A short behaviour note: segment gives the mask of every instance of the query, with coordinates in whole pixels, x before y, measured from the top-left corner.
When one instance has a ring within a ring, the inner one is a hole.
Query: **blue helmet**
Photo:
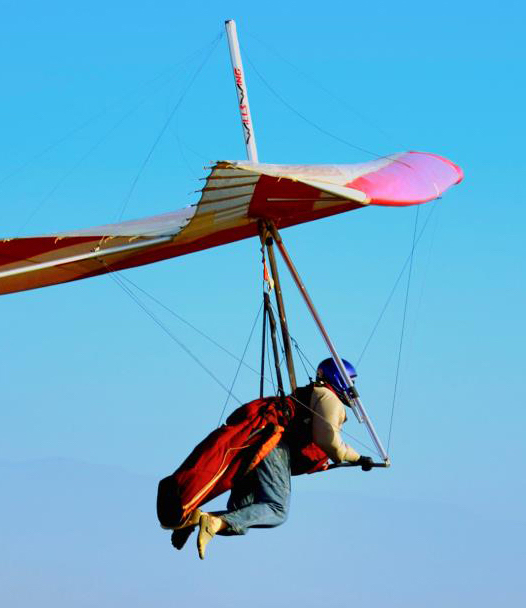
[[[331,357],[322,361],[318,366],[316,376],[317,380],[321,380],[329,384],[339,393],[344,393],[347,387],[335,362]],[[355,378],[357,375],[356,371],[353,365],[344,359],[342,359],[345,368],[351,378]]]

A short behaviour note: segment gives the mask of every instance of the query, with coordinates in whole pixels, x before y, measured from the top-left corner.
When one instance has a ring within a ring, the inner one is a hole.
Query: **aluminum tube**
[[[287,369],[289,377],[289,381],[292,393],[297,390],[297,384],[293,358],[291,342],[286,316],[279,275],[273,248],[272,239],[266,240],[266,246],[274,284],[274,291],[279,315],[283,345],[285,350]]]
[[[234,77],[243,132],[248,159],[249,161],[257,163],[258,159],[254,130],[250,112],[247,89],[238,40],[236,25],[234,20],[227,20],[225,23]]]

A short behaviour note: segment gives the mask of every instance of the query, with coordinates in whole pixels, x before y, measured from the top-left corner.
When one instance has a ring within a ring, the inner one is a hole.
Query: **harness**
[[[285,429],[284,439],[290,447],[291,463],[291,475],[298,475],[320,471],[328,468],[328,458],[324,451],[315,444],[313,440],[312,426],[314,413],[310,406],[311,399],[315,385],[312,381],[308,386],[298,387],[291,397],[295,407],[294,415]]]

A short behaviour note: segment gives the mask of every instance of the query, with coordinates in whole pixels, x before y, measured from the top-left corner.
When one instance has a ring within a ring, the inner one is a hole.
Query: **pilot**
[[[318,365],[315,381],[304,387],[298,388],[291,397],[297,405],[294,416],[285,431],[283,438],[255,469],[232,488],[226,511],[211,513],[197,511],[191,520],[200,527],[197,542],[199,557],[204,560],[207,545],[215,535],[245,535],[250,528],[268,528],[278,526],[286,520],[290,501],[291,475],[326,469],[328,457],[335,463],[354,462],[366,471],[371,469],[372,459],[361,455],[352,447],[342,440],[340,432],[346,417],[344,404],[350,404],[346,392],[346,385],[333,358],[328,358]],[[342,360],[351,379],[356,377],[356,371],[348,361]]]

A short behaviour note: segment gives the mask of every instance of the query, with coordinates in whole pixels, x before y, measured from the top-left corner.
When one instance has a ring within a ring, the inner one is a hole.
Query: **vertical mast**
[[[234,20],[227,20],[225,24],[228,40],[232,65],[238,100],[240,114],[248,160],[252,162],[258,162],[258,157],[253,126],[249,106],[246,84],[241,57],[237,35],[236,25]]]

